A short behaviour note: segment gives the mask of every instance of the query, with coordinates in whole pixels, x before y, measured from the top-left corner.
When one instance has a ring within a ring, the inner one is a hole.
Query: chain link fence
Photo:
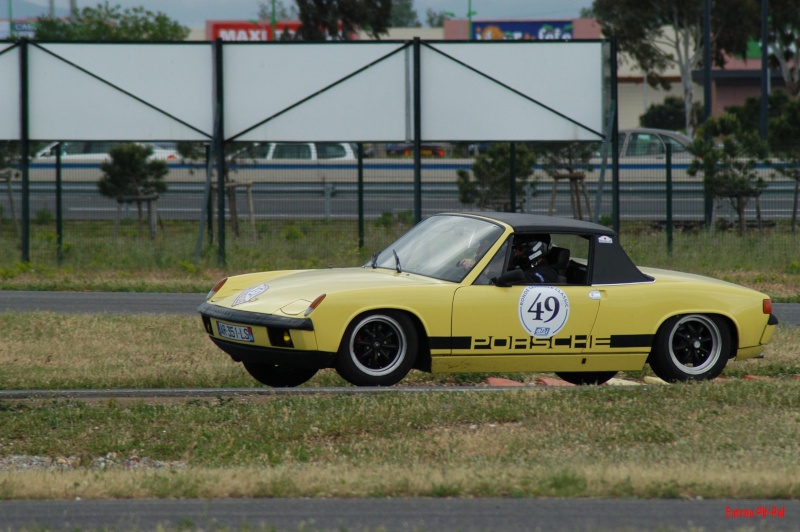
[[[682,254],[697,242],[686,235],[703,234],[703,246],[754,239],[763,254],[781,255],[790,265],[798,243],[790,221],[796,205],[796,181],[778,175],[768,168],[760,168],[767,185],[759,196],[750,198],[744,210],[748,232],[743,238],[735,234],[738,213],[733,203],[722,197],[710,204],[704,192],[702,176],[689,176],[690,156],[679,151],[667,166],[664,153],[620,155],[619,183],[613,182],[609,157],[604,170],[599,152],[593,154],[588,166],[573,174],[548,174],[539,163],[512,188],[506,167],[498,166],[493,201],[482,204],[459,186],[459,173],[473,179],[476,160],[491,152],[490,143],[438,143],[422,145],[420,192],[422,218],[434,213],[497,209],[586,219],[612,226],[614,204],[618,202],[621,237],[631,240],[632,255]],[[363,144],[361,167],[356,143],[274,143],[251,146],[252,150],[231,158],[226,187],[224,267],[241,270],[358,265],[414,224],[415,176],[411,144]],[[62,152],[60,175],[50,146],[39,151],[30,166],[29,213],[30,263],[35,267],[91,269],[101,264],[118,270],[183,266],[188,268],[215,265],[219,258],[219,220],[216,177],[206,184],[207,173],[201,161],[191,165],[181,158],[174,145],[161,144],[154,155],[168,162],[167,190],[153,198],[109,198],[99,194],[100,161],[89,152]],[[10,268],[20,261],[23,197],[17,171],[11,169],[0,172],[0,268]],[[752,267],[757,267],[762,258],[749,252]],[[713,226],[708,226],[709,208],[713,209]]]

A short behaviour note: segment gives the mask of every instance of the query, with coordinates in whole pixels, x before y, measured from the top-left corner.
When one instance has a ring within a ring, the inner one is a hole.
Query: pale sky
[[[454,12],[456,18],[467,18],[470,2],[474,20],[489,19],[567,19],[578,18],[581,8],[591,6],[592,0],[414,0],[414,7],[420,20],[424,24],[427,10]],[[258,12],[259,4],[271,5],[271,0],[109,0],[110,5],[119,5],[124,8],[141,6],[155,12],[162,12],[182,25],[192,28],[205,28],[205,20],[247,20],[255,18]],[[0,0],[0,18],[7,18],[10,4],[14,19],[49,14],[51,1],[58,16],[64,16],[68,11],[71,0]],[[76,0],[78,8],[96,6],[104,0]],[[280,0],[286,6],[294,5],[293,0]]]

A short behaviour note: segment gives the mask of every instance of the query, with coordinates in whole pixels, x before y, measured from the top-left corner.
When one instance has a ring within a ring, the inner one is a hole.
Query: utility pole
[[[468,40],[473,40],[473,29],[472,16],[478,13],[472,10],[472,0],[468,0],[468,10],[467,15],[468,21],[469,35]]]
[[[766,140],[768,135],[768,108],[770,88],[769,68],[768,64],[769,58],[768,25],[768,0],[762,0],[761,25],[761,95],[760,118],[760,134],[761,140]]]
[[[277,23],[276,14],[276,0],[272,0],[271,7],[272,7],[271,16],[271,22],[272,40],[275,41],[276,39],[276,21]]]

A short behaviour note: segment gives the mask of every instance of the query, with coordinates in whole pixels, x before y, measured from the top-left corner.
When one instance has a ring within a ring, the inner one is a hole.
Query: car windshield
[[[487,221],[461,216],[443,215],[431,217],[421,222],[400,238],[377,255],[364,267],[386,268],[459,283],[483,257],[489,249],[503,233],[503,229],[495,224]]]

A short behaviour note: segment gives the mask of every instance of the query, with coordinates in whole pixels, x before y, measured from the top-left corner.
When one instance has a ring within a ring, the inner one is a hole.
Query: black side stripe
[[[652,347],[653,335],[651,334],[642,334],[638,335],[610,335],[610,348],[623,348],[646,347]]]
[[[472,337],[429,337],[429,345],[431,349],[470,349],[472,342]]]

